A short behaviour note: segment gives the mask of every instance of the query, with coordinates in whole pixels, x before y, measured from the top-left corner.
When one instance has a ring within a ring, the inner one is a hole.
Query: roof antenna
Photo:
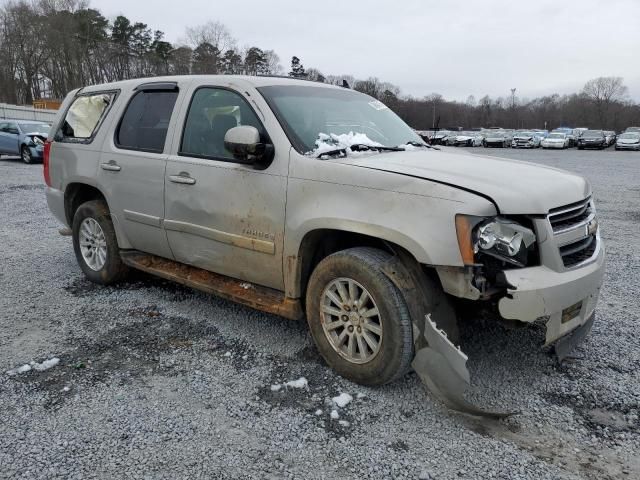
[[[340,85],[344,88],[350,89],[351,88],[349,84],[346,79],[343,79],[342,81],[342,85]]]

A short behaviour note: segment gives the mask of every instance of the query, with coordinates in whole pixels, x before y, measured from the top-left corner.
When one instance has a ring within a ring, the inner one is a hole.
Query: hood
[[[507,214],[546,214],[550,209],[582,200],[590,194],[590,186],[584,177],[561,170],[532,163],[494,157],[444,151],[422,150],[383,153],[360,157],[350,156],[336,161],[341,163],[434,181],[476,193],[481,196],[488,197],[497,205],[500,212]]]

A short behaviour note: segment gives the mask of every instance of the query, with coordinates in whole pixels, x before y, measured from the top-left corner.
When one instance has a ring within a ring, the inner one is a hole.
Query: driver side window
[[[242,125],[253,126],[259,130],[262,140],[267,137],[264,128],[254,112],[245,99],[235,92],[220,88],[205,87],[199,89],[194,93],[185,122],[179,154],[185,156],[222,160],[235,161],[233,156],[224,146],[224,138],[227,131],[234,127]]]

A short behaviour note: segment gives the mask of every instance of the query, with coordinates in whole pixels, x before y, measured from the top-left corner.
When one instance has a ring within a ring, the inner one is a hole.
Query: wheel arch
[[[322,259],[336,252],[350,248],[367,246],[381,249],[392,254],[403,252],[405,258],[409,258],[417,264],[424,263],[425,251],[417,251],[416,246],[400,238],[390,239],[391,235],[380,232],[376,234],[362,232],[356,229],[332,228],[316,228],[305,233],[293,254],[287,255],[284,260],[285,264],[285,287],[287,296],[293,298],[304,298],[309,278],[314,268]]]
[[[104,193],[96,186],[81,182],[72,182],[67,185],[64,191],[64,209],[65,217],[68,225],[72,225],[74,215],[79,206],[88,201],[95,200],[103,200],[111,213],[111,209]],[[122,233],[117,216],[112,214],[111,219],[113,223],[118,243],[121,248],[127,248],[127,243]]]

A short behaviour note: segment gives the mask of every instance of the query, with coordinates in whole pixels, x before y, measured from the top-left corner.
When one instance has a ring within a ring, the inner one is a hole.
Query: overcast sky
[[[393,1],[335,0],[237,0],[233,1],[189,0],[162,2],[147,0],[91,0],[91,6],[99,9],[110,19],[121,13],[132,20],[147,23],[150,28],[165,31],[167,41],[175,42],[184,36],[184,28],[214,20],[220,21],[228,27],[240,46],[256,46],[277,51],[287,72],[292,54],[299,56],[304,66],[317,68],[325,74],[353,74],[357,79],[372,76],[397,84],[404,93],[420,97],[437,91],[449,99],[465,100],[470,95],[508,96],[510,88],[517,88],[517,95],[522,98],[554,93],[569,93],[579,90],[587,80],[600,76],[623,76],[632,99],[640,102],[640,0],[545,0],[525,1],[503,0],[397,0]]]

